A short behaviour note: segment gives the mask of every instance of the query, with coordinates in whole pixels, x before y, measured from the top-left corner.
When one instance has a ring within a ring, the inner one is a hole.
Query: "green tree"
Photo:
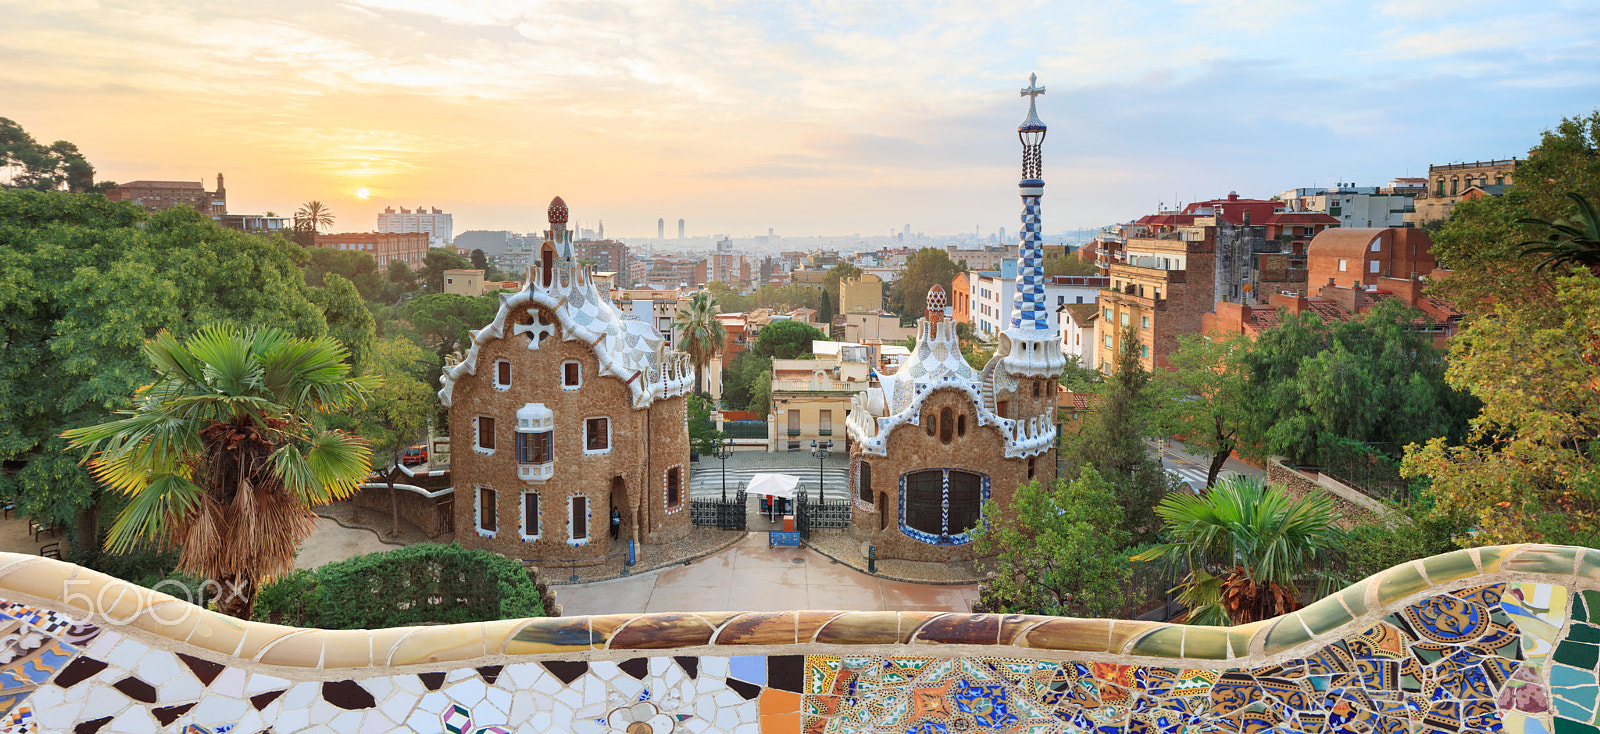
[[[981,555],[994,555],[995,574],[981,586],[979,604],[982,612],[1082,617],[1111,617],[1126,605],[1125,588],[1132,572],[1123,551],[1130,537],[1122,528],[1122,511],[1115,502],[1113,487],[1092,468],[1087,468],[1074,480],[1059,479],[1050,487],[1031,480],[1017,488],[1011,510],[1002,512],[995,500],[988,501],[974,542]]]
[[[1539,269],[1541,255],[1526,252],[1525,242],[1547,236],[1542,223],[1562,219],[1571,209],[1571,193],[1592,201],[1600,201],[1600,109],[1585,116],[1566,118],[1542,135],[1540,142],[1514,173],[1514,183],[1502,196],[1459,202],[1433,236],[1432,252],[1442,268],[1450,269],[1450,276],[1430,284],[1428,292],[1472,316],[1486,315],[1505,307],[1530,309],[1531,315],[1559,322],[1563,311],[1556,301],[1556,280],[1564,273],[1554,269]]]
[[[709,293],[704,291],[693,294],[688,303],[674,314],[674,329],[678,338],[676,348],[690,355],[695,365],[696,375],[696,393],[702,393],[704,384],[703,372],[713,359],[725,346],[727,339],[725,328],[716,317],[719,312],[717,299]]]
[[[1055,255],[1047,258],[1044,263],[1044,274],[1048,276],[1100,276],[1098,265],[1074,255]]]
[[[690,395],[687,407],[688,417],[688,434],[691,448],[703,456],[715,455],[726,436],[725,431],[716,429],[713,414],[715,407],[711,400],[703,395]]]
[[[391,535],[398,535],[400,528],[398,492],[395,486],[403,451],[426,438],[431,420],[438,410],[438,400],[433,388],[421,378],[431,364],[423,350],[405,338],[395,337],[378,342],[372,347],[367,373],[383,381],[372,392],[364,405],[330,423],[366,439],[375,457],[385,465],[381,471],[387,482],[392,516]]]
[[[818,312],[817,319],[818,323],[826,327],[832,325],[835,312],[833,305],[833,299],[824,292],[819,301]]]
[[[482,270],[487,274],[490,268],[489,267],[486,254],[482,249],[474,249],[469,253],[469,258],[472,268]]]
[[[1171,493],[1155,509],[1164,522],[1167,541],[1133,557],[1135,561],[1162,562],[1187,574],[1177,596],[1189,609],[1184,618],[1189,624],[1220,625],[1245,624],[1292,612],[1300,607],[1300,581],[1316,579],[1323,594],[1336,579],[1326,571],[1344,536],[1335,525],[1332,495],[1318,492],[1295,500],[1282,486],[1268,486],[1257,478],[1234,475],[1197,496],[1186,492]]]
[[[1179,347],[1169,359],[1172,370],[1158,373],[1155,377],[1155,421],[1164,434],[1183,436],[1188,448],[1210,454],[1206,485],[1214,485],[1227,459],[1239,445],[1240,435],[1249,419],[1244,402],[1245,384],[1244,371],[1237,361],[1248,348],[1248,340],[1241,335],[1221,336],[1181,335]]]
[[[753,413],[759,419],[765,419],[770,415],[772,407],[772,371],[768,369],[756,375],[751,383],[749,404],[746,409]]]
[[[375,319],[362,300],[354,284],[343,276],[330,273],[324,276],[325,287],[311,289],[312,300],[322,311],[329,333],[344,346],[357,373],[362,374],[366,372],[375,340]]]
[[[40,144],[17,123],[9,119],[0,117],[0,175],[6,178],[0,184],[8,188],[25,188],[43,191],[65,190],[74,193],[101,191],[113,185],[109,182],[97,185],[93,182],[95,170],[74,144],[67,141],[57,141],[49,145]]]
[[[248,620],[261,579],[292,570],[299,545],[315,528],[314,506],[347,497],[370,470],[370,451],[363,441],[336,431],[318,429],[315,419],[360,403],[378,380],[350,376],[343,349],[333,338],[297,339],[275,328],[243,332],[211,326],[184,342],[163,331],[144,348],[158,381],[139,390],[134,410],[121,412],[126,418],[64,432],[71,449],[88,449],[97,479],[130,498],[107,537],[107,549],[119,553],[141,545],[180,548],[180,568],[220,584],[219,612]]]
[[[404,261],[397,259],[392,259],[387,266],[386,277],[389,282],[402,286],[405,290],[409,290],[415,286],[416,280],[416,275]]]
[[[1436,438],[1423,445],[1408,446],[1402,469],[1404,476],[1431,479],[1433,496],[1441,513],[1471,516],[1477,528],[1472,544],[1541,542],[1595,545],[1600,539],[1600,369],[1600,278],[1580,269],[1574,275],[1556,280],[1558,312],[1555,317],[1512,303],[1499,304],[1489,317],[1475,319],[1453,338],[1447,380],[1456,388],[1468,391],[1482,401],[1482,412],[1470,422],[1470,433],[1462,443]]]
[[[306,260],[304,267],[305,281],[309,287],[324,286],[324,277],[329,274],[335,274],[352,281],[363,300],[381,300],[386,294],[385,278],[380,274],[376,261],[365,252],[319,247],[305,248],[304,256]]]
[[[428,251],[424,257],[423,265],[416,273],[417,278],[421,280],[429,292],[437,294],[443,292],[444,286],[444,274],[445,270],[467,269],[469,265],[468,261],[460,256],[446,250],[435,248]]]
[[[226,230],[190,208],[177,208],[146,216],[136,204],[108,202],[104,197],[24,190],[0,190],[0,345],[0,456],[8,471],[0,471],[0,493],[17,500],[20,512],[39,522],[66,524],[73,546],[89,553],[98,549],[101,489],[58,435],[62,430],[101,423],[115,410],[131,407],[135,391],[156,377],[143,354],[144,342],[164,329],[184,338],[200,324],[274,324],[304,338],[326,334],[326,326],[295,261],[301,250],[286,241]]]
[[[331,210],[319,200],[312,200],[303,204],[295,213],[293,226],[296,231],[313,235],[331,227],[335,219]]]
[[[772,321],[762,328],[755,343],[755,350],[764,356],[779,359],[795,359],[812,353],[812,341],[827,340],[823,333],[813,326],[804,322],[790,320]]]
[[[917,319],[925,312],[927,294],[932,286],[939,285],[948,291],[955,276],[962,271],[961,267],[951,261],[946,251],[936,248],[922,248],[908,258],[904,268],[890,287],[890,301],[894,311],[903,318]]]
[[[470,330],[479,329],[490,323],[498,312],[499,302],[495,296],[467,296],[456,294],[433,293],[418,297],[408,302],[403,309],[403,314],[410,323],[416,336],[426,345],[434,348],[440,359],[458,350],[464,351],[470,347]]]
[[[728,410],[754,410],[753,403],[753,389],[762,375],[767,375],[767,395],[770,399],[770,374],[772,367],[771,358],[762,354],[757,349],[746,349],[735,356],[724,371],[724,379],[722,399],[724,408]]]
[[[1140,366],[1138,334],[1131,327],[1125,331],[1113,374],[1095,387],[1095,406],[1076,435],[1066,437],[1062,455],[1067,464],[1067,476],[1074,477],[1091,467],[1114,486],[1117,503],[1123,510],[1123,528],[1137,542],[1145,542],[1154,537],[1158,524],[1153,508],[1164,495],[1181,488],[1183,484],[1163,468],[1159,458],[1153,455],[1145,440],[1155,433],[1153,394],[1150,385],[1151,375]]]

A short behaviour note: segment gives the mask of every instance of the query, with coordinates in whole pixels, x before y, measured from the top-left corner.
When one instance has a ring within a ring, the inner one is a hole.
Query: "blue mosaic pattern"
[[[1044,257],[1041,238],[1040,194],[1024,194],[1021,235],[1011,327],[1041,331],[1050,329],[1050,311],[1044,290]],[[1023,181],[1024,185],[1043,186],[1043,181]]]
[[[944,659],[928,656],[808,656],[802,731],[806,734],[889,732],[912,734],[952,734],[995,731],[1051,734],[1257,734],[1299,732],[1315,734],[1594,734],[1600,621],[1588,622],[1600,601],[1600,592],[1587,592],[1573,614],[1572,636],[1555,649],[1551,683],[1557,692],[1554,718],[1540,668],[1565,617],[1566,588],[1545,583],[1501,583],[1466,588],[1422,599],[1362,631],[1331,642],[1307,656],[1258,667],[1210,670],[1120,664],[975,657]]]

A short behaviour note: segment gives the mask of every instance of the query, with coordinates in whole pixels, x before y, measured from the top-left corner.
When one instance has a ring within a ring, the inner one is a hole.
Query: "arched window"
[[[947,407],[940,410],[940,428],[939,433],[941,443],[948,444],[952,441],[954,428],[951,409]]]
[[[1030,480],[1035,478],[1035,457],[1029,457],[1027,461],[1027,476]]]
[[[926,432],[929,437],[933,437],[937,431],[937,419],[934,413],[929,413],[924,416],[924,423]]]
[[[553,268],[555,252],[552,243],[547,243],[541,250],[541,261],[540,263],[542,284],[546,287],[550,286],[553,281]]]
[[[957,437],[964,437],[966,430],[966,425],[965,414],[963,413],[957,417]]]
[[[1033,397],[1037,398],[1040,397],[1041,391],[1041,381],[1035,380],[1032,385],[1032,389]]]
[[[862,501],[866,503],[871,504],[873,500],[873,495],[871,483],[871,466],[869,462],[862,461],[859,468],[858,485],[859,496]]]
[[[680,501],[680,468],[675,466],[667,470],[666,479],[666,503],[668,507],[675,507],[679,505]]]

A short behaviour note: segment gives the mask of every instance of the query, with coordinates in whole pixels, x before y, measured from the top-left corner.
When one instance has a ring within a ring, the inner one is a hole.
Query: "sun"
[[[356,196],[361,199],[368,199],[371,195],[370,189],[364,188],[359,188],[356,192]]]

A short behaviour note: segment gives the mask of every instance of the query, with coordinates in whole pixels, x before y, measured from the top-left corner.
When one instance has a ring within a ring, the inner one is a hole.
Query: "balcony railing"
[[[819,436],[830,436],[834,434],[831,428],[823,428],[818,430]]]
[[[789,437],[796,437],[801,434],[801,430],[797,428],[790,428],[786,430]]]

